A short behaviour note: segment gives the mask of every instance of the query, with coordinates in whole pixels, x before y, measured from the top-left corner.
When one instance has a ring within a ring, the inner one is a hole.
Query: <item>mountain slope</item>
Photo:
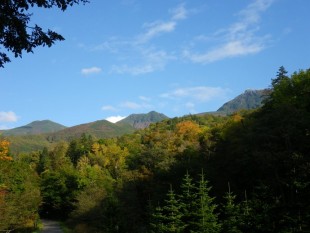
[[[156,112],[151,112],[147,114],[133,114],[121,121],[116,123],[112,123],[106,120],[100,120],[67,128],[63,126],[61,130],[51,132],[52,129],[48,128],[51,122],[44,121],[40,122],[39,121],[33,122],[25,126],[5,131],[6,135],[2,134],[7,137],[11,143],[11,151],[14,153],[29,152],[37,150],[41,150],[45,147],[51,146],[56,142],[63,140],[68,141],[79,137],[83,134],[91,135],[96,138],[107,138],[116,137],[131,133],[138,129],[147,127],[150,123],[154,123],[169,118],[164,115]],[[48,124],[42,124],[44,123],[50,123]]]
[[[8,130],[4,130],[2,133],[2,135],[6,136],[15,135],[35,135],[39,134],[50,133],[62,130],[66,128],[66,127],[62,125],[49,120],[44,120],[40,121],[36,121],[32,122],[31,123],[24,126],[19,127]]]
[[[254,109],[262,106],[262,101],[270,94],[270,90],[268,89],[264,89],[262,90],[246,90],[245,92],[231,100],[222,105],[222,106],[215,112],[220,113],[230,114],[236,111],[244,109],[248,110],[249,109]]]
[[[83,133],[94,136],[97,138],[107,138],[121,136],[121,135],[134,132],[135,130],[131,125],[127,124],[115,124],[105,120],[99,120],[97,121],[70,127],[52,134],[48,134],[48,140],[56,141],[61,140],[70,140],[74,138],[80,137]]]
[[[27,151],[42,149],[46,146],[50,145],[50,143],[62,140],[66,140],[68,141],[81,136],[84,133],[88,135],[91,135],[97,138],[107,138],[116,137],[134,132],[137,129],[142,129],[147,127],[152,123],[159,122],[169,118],[163,114],[152,111],[146,114],[133,114],[115,124],[105,120],[101,120],[66,128],[66,127],[51,121],[36,121],[24,126],[9,130],[3,130],[1,135],[5,136],[16,135],[11,138],[12,144],[12,151],[16,151],[20,152]],[[199,115],[203,114],[226,115],[244,109],[253,109],[262,106],[262,101],[272,92],[268,89],[262,90],[247,90],[240,95],[222,105],[217,111],[198,114]],[[32,135],[36,135],[39,137],[29,137]]]
[[[146,114],[132,114],[117,123],[117,124],[124,123],[130,124],[130,125],[136,129],[142,129],[147,127],[152,123],[154,123],[159,122],[163,120],[168,119],[168,117],[161,113],[155,112],[156,111],[152,111]]]

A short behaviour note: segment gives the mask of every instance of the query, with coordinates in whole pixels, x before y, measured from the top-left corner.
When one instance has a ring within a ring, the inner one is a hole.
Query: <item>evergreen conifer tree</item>
[[[282,66],[281,66],[278,71],[277,74],[276,78],[274,79],[272,79],[272,86],[274,87],[276,85],[282,80],[286,78],[288,78],[288,76],[286,74],[288,73],[284,67]]]
[[[151,230],[149,231],[152,233],[164,233],[165,231],[164,219],[163,210],[160,206],[157,206],[152,212],[150,222],[151,222],[150,225]]]
[[[208,186],[208,182],[207,179],[206,181],[202,170],[201,178],[199,182],[199,186],[197,192],[198,195],[196,201],[196,206],[197,210],[195,215],[196,219],[195,225],[193,230],[191,230],[191,233],[216,233],[220,232],[221,227],[219,223],[218,222],[218,216],[215,212],[217,205],[212,202],[214,202],[214,198],[210,197],[209,194],[211,187]]]
[[[172,188],[172,186],[170,186],[170,190],[167,194],[167,198],[165,201],[166,205],[163,207],[164,215],[164,224],[165,224],[164,228],[164,232],[167,233],[182,233],[185,227],[184,223],[182,221],[183,216],[181,212],[181,206],[182,206],[176,196]]]
[[[195,214],[197,210],[196,207],[195,203],[197,199],[197,190],[194,184],[193,183],[192,179],[188,173],[188,171],[185,176],[181,185],[181,193],[179,196],[181,203],[181,209],[183,214],[183,218],[182,219],[185,225],[184,233],[190,233],[192,228],[195,224]]]
[[[222,232],[225,233],[243,233],[240,229],[241,217],[240,209],[240,205],[239,204],[235,204],[235,200],[236,196],[230,191],[230,185],[228,184],[229,189],[224,198],[226,202],[223,207],[223,213],[222,228]]]

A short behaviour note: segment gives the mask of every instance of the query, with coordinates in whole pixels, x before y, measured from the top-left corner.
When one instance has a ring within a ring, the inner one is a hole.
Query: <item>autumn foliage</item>
[[[0,139],[0,160],[13,160],[11,159],[13,158],[8,155],[9,153],[9,143],[10,145],[9,141],[8,141],[4,139]]]

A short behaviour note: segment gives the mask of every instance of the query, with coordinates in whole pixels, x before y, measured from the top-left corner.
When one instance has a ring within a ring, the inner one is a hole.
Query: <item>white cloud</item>
[[[110,122],[115,123],[127,117],[123,116],[109,116],[111,117],[107,117],[106,120]]]
[[[144,24],[144,28],[146,28],[146,32],[145,32],[139,36],[138,37],[138,42],[140,43],[144,43],[159,35],[166,33],[168,33],[174,31],[177,25],[177,21],[188,18],[187,17],[187,13],[188,13],[183,3],[178,6],[170,12],[172,13],[171,19],[165,22],[161,21],[157,21],[150,23],[148,23]]]
[[[170,92],[164,93],[159,96],[163,98],[174,99],[186,99],[184,98],[191,99],[197,101],[203,102],[207,102],[213,99],[221,97],[224,98],[229,90],[218,87],[215,87],[197,86],[198,87],[180,88],[176,89]]]
[[[6,112],[2,111],[1,113],[0,111],[0,122],[16,122],[18,119],[18,117],[14,112],[10,111]]]
[[[90,51],[102,51],[114,54],[116,62],[110,67],[110,73],[119,74],[141,75],[163,70],[170,61],[176,59],[175,55],[153,45],[150,45],[150,41],[154,38],[175,31],[179,21],[187,18],[188,12],[184,4],[180,4],[175,8],[170,11],[170,17],[166,20],[155,20],[155,21],[143,24],[141,32],[130,38],[120,38],[116,36],[111,37],[102,43],[93,47]],[[83,71],[88,73],[88,70]]]
[[[152,64],[144,64],[146,65],[137,66],[133,66],[123,65],[119,66],[115,65],[112,67],[112,73],[123,74],[139,75],[154,72],[155,68]]]
[[[139,96],[139,98],[140,100],[148,102],[151,101],[151,98],[143,96]]]
[[[95,46],[90,49],[90,51],[105,51],[115,54],[122,53],[120,52],[126,51],[134,45],[133,41],[127,40],[123,40],[117,37],[110,37],[105,41],[100,44]]]
[[[216,41],[220,41],[219,45],[212,48],[203,53],[199,52],[193,52],[192,49],[187,49],[183,51],[183,56],[193,62],[200,63],[208,63],[228,58],[247,55],[251,54],[255,54],[261,51],[267,47],[269,36],[267,35],[257,37],[255,33],[259,30],[259,24],[261,17],[261,13],[265,11],[270,7],[274,0],[255,0],[244,9],[238,13],[240,20],[234,23],[227,28],[226,29],[222,29],[212,35]],[[210,38],[210,36],[202,36],[206,38]]]
[[[257,53],[264,49],[264,44],[259,42],[253,43],[246,43],[246,41],[238,40],[234,41],[230,41],[225,44],[209,51],[203,54],[195,53],[197,54],[191,53],[187,52],[189,51],[184,51],[183,55],[186,57],[190,58],[193,62],[200,63],[208,63],[227,58]]]
[[[152,105],[149,104],[144,102],[143,103],[139,103],[128,101],[126,101],[120,104],[121,107],[135,110],[138,109],[148,109],[152,108]]]
[[[142,107],[141,105],[134,102],[126,101],[127,102],[123,102],[121,105],[121,107],[123,107],[131,109],[138,109]]]
[[[275,0],[255,0],[250,4],[243,10],[240,11],[239,14],[244,17],[243,24],[250,24],[257,23],[260,19],[260,15],[259,13],[264,11],[268,9],[274,1]]]
[[[176,7],[176,8],[171,11],[173,15],[172,16],[172,20],[179,20],[186,19],[187,17],[188,12],[187,11],[184,5],[185,4],[180,4],[180,5]]]
[[[146,107],[142,104],[139,104],[135,102],[127,101],[125,103],[124,101],[121,105],[121,107],[132,109],[138,109]]]
[[[106,111],[117,111],[117,108],[114,107],[110,105],[104,105],[106,106],[102,106],[101,109],[101,110]]]
[[[82,74],[85,75],[96,74],[101,72],[103,70],[100,68],[95,66],[93,67],[87,68],[83,68],[81,71]]]
[[[169,21],[167,22],[154,22],[150,24],[145,24],[145,28],[147,28],[146,32],[138,37],[138,41],[141,43],[147,42],[148,41],[156,36],[160,35],[160,34],[174,31],[176,26],[176,22],[174,21]]]
[[[112,68],[111,73],[123,74],[138,75],[150,73],[160,70],[163,70],[167,63],[171,60],[175,59],[175,57],[162,50],[157,50],[153,48],[141,48],[141,47],[135,51],[140,51],[139,57],[140,55],[140,57],[139,61],[134,62],[137,63],[141,63],[137,65],[130,65],[126,64],[120,65],[114,65]]]

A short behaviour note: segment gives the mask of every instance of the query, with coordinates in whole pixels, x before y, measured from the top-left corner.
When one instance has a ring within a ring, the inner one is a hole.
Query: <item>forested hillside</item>
[[[8,139],[11,143],[10,150],[15,154],[41,150],[45,147],[49,148],[59,141],[69,141],[78,138],[85,133],[96,138],[108,138],[117,137],[133,132],[138,129],[143,129],[154,123],[167,119],[169,118],[161,113],[153,111],[145,114],[132,114],[117,123],[112,123],[105,120],[100,120],[70,127],[66,127],[54,122],[47,120],[33,122],[27,125],[8,130],[4,130],[0,133]],[[247,90],[244,93],[225,103],[215,112],[202,113],[197,115],[212,114],[218,116],[225,116],[241,110],[254,109],[263,106],[263,100],[269,95],[270,91],[268,88],[264,90]]]
[[[1,133],[5,136],[14,135],[34,135],[47,133],[51,133],[65,129],[66,127],[60,124],[53,122],[49,120],[45,120],[41,121],[35,121],[23,126],[8,130],[5,130]]]
[[[55,143],[62,141],[70,141],[80,137],[84,134],[90,135],[95,138],[111,138],[121,136],[125,134],[132,133],[136,130],[148,127],[151,123],[155,123],[168,118],[168,117],[163,114],[153,111],[146,114],[133,114],[116,123],[112,123],[106,120],[100,120],[93,122],[78,125],[70,127],[66,127],[54,122],[48,120],[40,121],[36,121],[24,126],[8,130],[4,130],[2,134],[0,130],[0,136],[3,135],[11,142],[11,147],[10,145],[11,152],[16,154],[41,150],[45,147],[49,148],[54,146]]]
[[[195,115],[163,120],[145,129],[118,137],[106,139],[96,139],[86,134],[69,142],[60,142],[51,148],[18,155],[8,153],[9,142],[1,138],[0,154],[0,230],[20,230],[32,227],[39,217],[63,219],[73,232],[119,232],[142,233],[177,232],[181,233],[206,232],[222,233],[275,232],[310,232],[310,226],[310,103],[310,69],[297,72],[288,77],[282,66],[272,82],[271,94],[264,100],[264,105],[257,109],[237,112],[229,116],[203,115]]]

